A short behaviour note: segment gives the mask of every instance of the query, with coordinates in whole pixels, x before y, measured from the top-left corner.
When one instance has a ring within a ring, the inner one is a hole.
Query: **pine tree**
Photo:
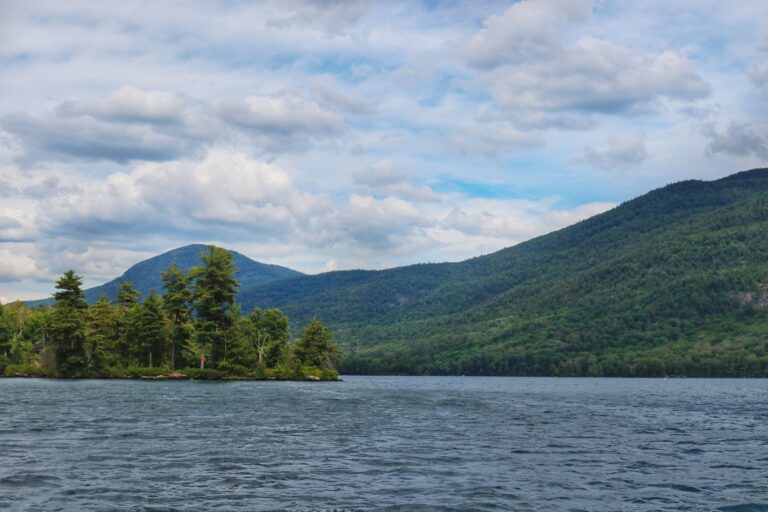
[[[338,361],[340,353],[339,349],[332,341],[332,334],[331,329],[327,327],[318,319],[313,319],[305,328],[301,337],[296,343],[295,350],[296,356],[303,365],[319,367],[332,367],[333,363]]]
[[[113,338],[115,345],[115,353],[120,363],[127,367],[130,363],[130,344],[128,339],[129,333],[128,333],[130,324],[135,312],[137,300],[141,293],[134,289],[131,281],[123,281],[118,290],[115,301],[118,307],[114,315],[114,331]]]
[[[166,320],[161,297],[152,290],[142,304],[135,307],[131,315],[127,331],[131,361],[141,366],[153,367],[162,365],[164,361],[168,339],[166,325]]]
[[[209,246],[199,255],[204,265],[200,267],[193,268],[191,273],[194,279],[194,307],[197,314],[197,336],[200,344],[202,357],[209,357],[210,365],[215,368],[217,363],[226,359],[226,339],[227,331],[233,326],[233,318],[230,311],[235,299],[238,283],[234,276],[237,271],[234,265],[232,256],[227,250],[213,246]],[[209,353],[205,353],[207,348],[211,349]]]
[[[82,289],[82,278],[76,275],[74,270],[68,270],[56,283],[56,287],[59,291],[54,294],[56,302],[53,307],[53,312],[50,331],[51,337],[55,352],[55,367],[63,376],[71,376],[81,374],[87,369],[87,358],[85,348],[85,333],[87,304],[84,299],[84,293]]]
[[[94,368],[100,368],[108,364],[115,364],[114,357],[116,346],[113,336],[114,333],[115,313],[107,296],[102,293],[97,302],[89,307],[88,312],[88,323],[86,333],[86,352],[90,366]]]
[[[161,276],[166,292],[163,298],[164,309],[170,324],[169,362],[171,369],[176,369],[177,360],[185,360],[184,356],[188,349],[193,333],[192,316],[191,311],[192,293],[189,287],[190,280],[188,275],[181,271],[174,262],[169,268],[162,272]]]

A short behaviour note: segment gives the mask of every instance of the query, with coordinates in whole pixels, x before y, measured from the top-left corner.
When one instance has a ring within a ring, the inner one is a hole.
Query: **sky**
[[[768,1],[660,0],[385,1],[351,0],[61,2],[0,0],[0,302],[47,297],[60,273],[73,267],[89,286],[108,281],[147,257],[190,243],[215,243],[256,259],[310,273],[355,268],[384,268],[422,262],[458,261],[504,248],[577,222],[660,186],[685,179],[714,179],[766,164],[768,147]]]

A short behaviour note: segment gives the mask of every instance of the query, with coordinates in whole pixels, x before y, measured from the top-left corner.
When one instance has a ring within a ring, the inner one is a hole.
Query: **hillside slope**
[[[765,349],[768,333],[768,170],[758,169],[711,182],[687,181],[661,188],[583,222],[496,253],[453,264],[417,265],[383,271],[335,272],[272,282],[243,289],[240,297],[246,311],[254,306],[278,306],[300,323],[315,315],[333,326],[347,353],[344,372],[493,374],[508,375],[767,375],[768,367]]]
[[[207,246],[200,244],[194,244],[175,249],[140,262],[131,267],[119,277],[102,285],[86,290],[86,300],[90,303],[95,302],[103,292],[113,300],[121,283],[125,281],[131,281],[136,289],[144,296],[153,289],[159,293],[163,293],[163,287],[160,273],[174,263],[180,268],[186,270],[193,266],[202,265],[199,255]],[[300,272],[284,267],[257,262],[235,251],[230,251],[233,257],[235,266],[239,269],[237,279],[245,286],[252,286],[264,284],[276,280],[302,276]],[[51,299],[32,301],[27,304],[32,306],[49,303],[53,300]]]

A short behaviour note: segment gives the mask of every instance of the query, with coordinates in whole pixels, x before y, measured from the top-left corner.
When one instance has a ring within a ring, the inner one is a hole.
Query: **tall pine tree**
[[[166,292],[163,298],[164,309],[170,324],[169,357],[169,364],[171,369],[176,369],[177,361],[184,362],[193,333],[192,316],[191,311],[192,293],[189,287],[189,276],[178,268],[175,262],[169,268],[162,272],[161,277]]]
[[[82,289],[82,278],[76,275],[74,270],[68,270],[56,283],[57,292],[53,295],[56,301],[53,307],[53,311],[50,330],[51,340],[55,348],[55,367],[64,376],[80,375],[84,373],[87,367],[87,359],[85,347],[86,313],[88,306],[84,299],[84,293]]]
[[[209,246],[199,255],[204,266],[193,268],[191,273],[194,279],[194,307],[197,314],[197,336],[200,344],[202,356],[207,357],[211,367],[215,368],[217,363],[226,359],[226,341],[227,331],[232,327],[233,317],[230,313],[236,295],[238,283],[234,276],[237,271],[231,255],[227,250],[213,246]]]

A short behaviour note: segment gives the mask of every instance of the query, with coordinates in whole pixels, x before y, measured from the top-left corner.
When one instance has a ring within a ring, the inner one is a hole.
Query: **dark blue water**
[[[185,382],[0,380],[0,510],[304,510],[519,510],[652,511],[673,510],[768,511],[768,380],[693,380],[382,377],[349,377],[338,383],[260,382],[224,383]]]

